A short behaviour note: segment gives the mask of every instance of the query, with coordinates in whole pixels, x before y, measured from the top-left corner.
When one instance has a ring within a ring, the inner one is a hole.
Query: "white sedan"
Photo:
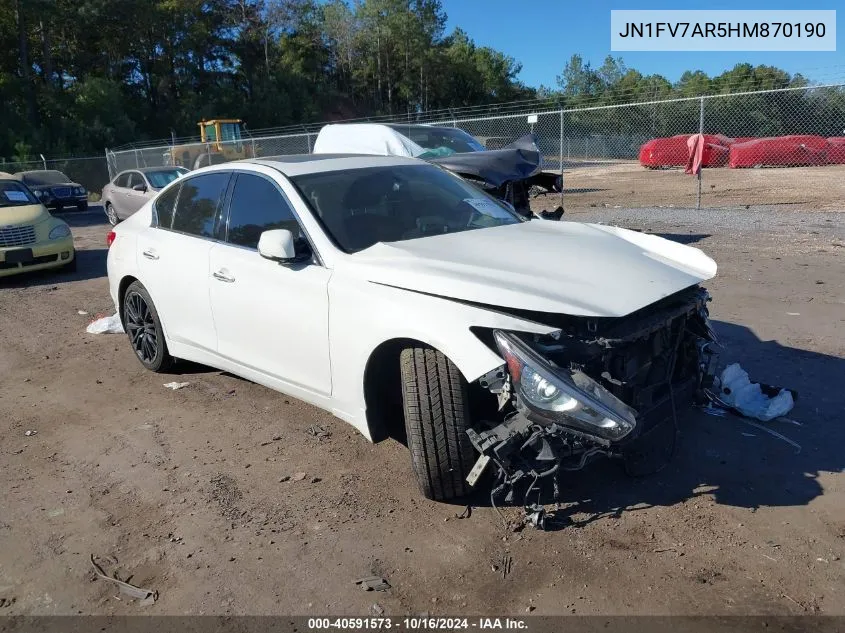
[[[373,442],[391,436],[409,445],[414,473],[424,495],[443,500],[465,495],[486,469],[498,478],[495,491],[508,489],[526,475],[537,480],[562,470],[578,470],[594,455],[622,456],[630,469],[642,468],[646,455],[672,452],[675,414],[709,384],[707,294],[698,284],[716,275],[716,264],[699,250],[654,236],[602,225],[524,220],[505,204],[441,168],[413,158],[312,155],[234,162],[197,170],[177,180],[109,234],[108,268],[110,291],[138,360],[151,371],[166,371],[177,357],[213,366],[312,403],[349,422]]]

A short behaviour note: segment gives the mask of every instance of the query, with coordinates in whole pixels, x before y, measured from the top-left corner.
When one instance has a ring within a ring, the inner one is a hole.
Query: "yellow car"
[[[76,261],[73,240],[69,226],[63,221],[52,216],[30,190],[22,183],[16,180],[1,178],[0,183],[0,278],[18,273],[53,268],[63,268],[75,271]]]

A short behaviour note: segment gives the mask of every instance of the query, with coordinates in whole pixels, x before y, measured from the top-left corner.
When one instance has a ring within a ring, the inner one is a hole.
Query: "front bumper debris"
[[[709,323],[706,305],[710,295],[696,286],[627,317],[601,320],[567,319],[562,325],[560,335],[553,340],[525,336],[521,339],[563,373],[582,372],[636,412],[636,427],[622,439],[614,441],[568,425],[564,416],[557,422],[538,418],[520,399],[518,389],[513,389],[508,371],[491,372],[480,380],[480,384],[498,395],[502,416],[499,421],[468,431],[468,437],[480,456],[468,479],[471,486],[479,481],[486,470],[496,470],[491,500],[503,496],[506,503],[513,503],[516,490],[527,484],[522,500],[532,524],[542,525],[544,514],[538,514],[541,488],[545,482],[551,482],[554,502],[559,498],[560,472],[581,470],[593,457],[602,456],[621,459],[630,475],[643,475],[662,469],[672,457],[676,444],[678,412],[706,399],[704,391],[712,386],[715,357],[711,346],[716,340]]]

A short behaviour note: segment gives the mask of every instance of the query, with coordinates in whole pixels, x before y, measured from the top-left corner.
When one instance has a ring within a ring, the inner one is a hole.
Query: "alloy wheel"
[[[108,221],[114,227],[119,221],[113,206],[109,203],[110,204],[106,204],[106,208],[105,208]]]
[[[125,299],[125,316],[126,328],[132,346],[140,360],[145,363],[153,363],[158,353],[158,339],[156,325],[150,308],[143,296],[132,291]]]

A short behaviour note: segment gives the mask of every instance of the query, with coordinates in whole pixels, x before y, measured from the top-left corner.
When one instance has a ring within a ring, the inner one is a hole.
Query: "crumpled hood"
[[[431,163],[439,165],[459,175],[477,177],[494,186],[498,187],[510,181],[525,180],[541,170],[541,156],[534,136],[529,134],[519,138],[513,143],[501,149],[475,152],[459,153],[444,157],[426,159]]]
[[[716,263],[699,250],[655,236],[603,225],[535,220],[516,224],[390,243],[380,243],[348,257],[343,268],[350,273],[373,282],[419,292],[494,306],[580,316],[617,317],[626,315],[679,291],[716,276]]]

